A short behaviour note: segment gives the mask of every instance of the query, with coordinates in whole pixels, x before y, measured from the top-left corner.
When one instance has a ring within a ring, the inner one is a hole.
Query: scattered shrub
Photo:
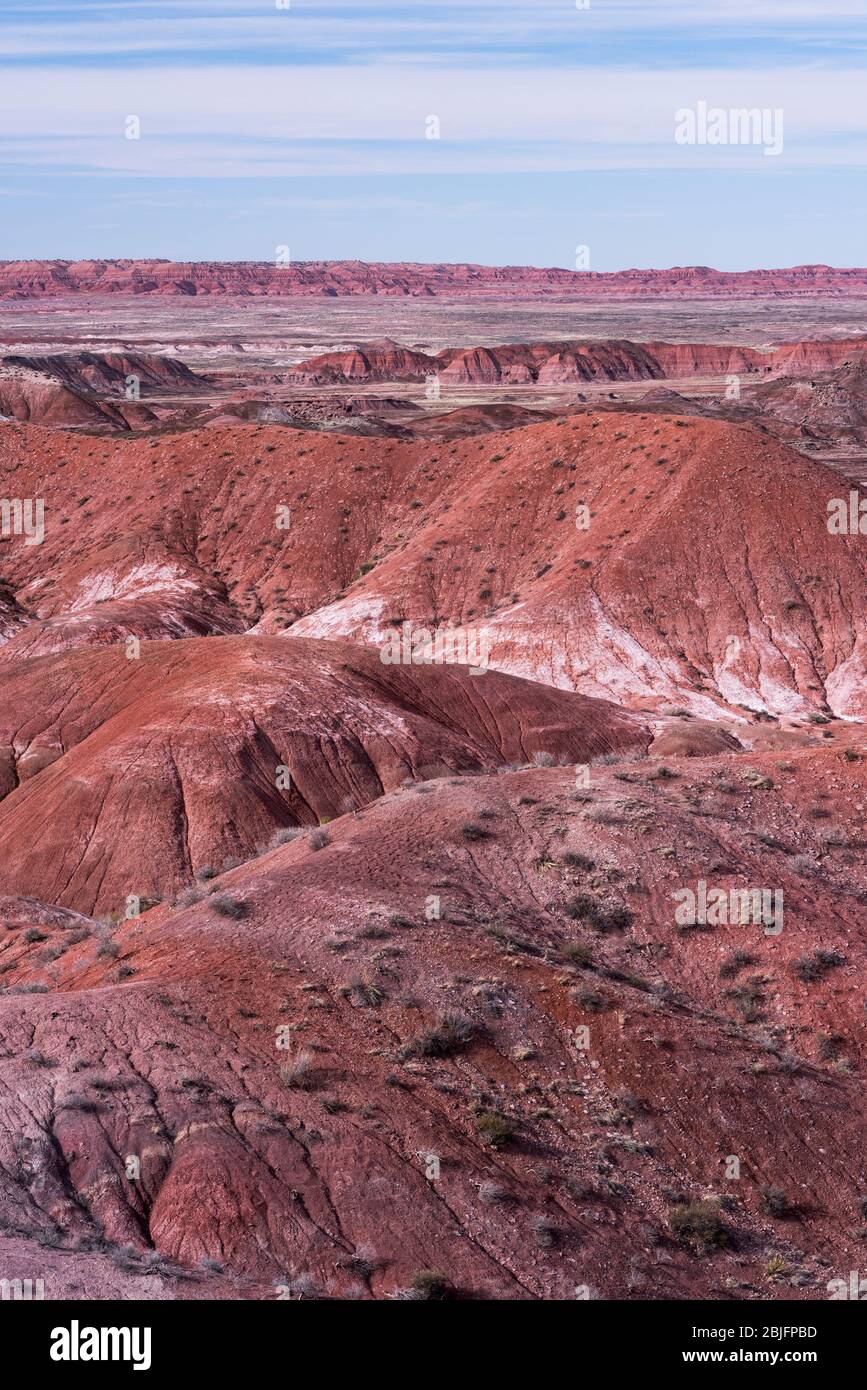
[[[222,916],[235,920],[239,920],[249,915],[249,907],[247,903],[241,900],[234,898],[227,894],[219,894],[211,898],[210,902],[213,910]]]
[[[755,1022],[759,1020],[765,1000],[764,991],[765,980],[761,975],[755,975],[745,982],[726,991],[725,997],[731,999],[737,1009],[746,1022]]]
[[[563,947],[562,954],[568,962],[578,967],[589,967],[593,961],[592,953],[587,945],[582,942],[571,942]]]
[[[562,855],[562,862],[569,867],[579,868],[586,871],[592,870],[595,866],[595,861],[583,854],[576,852],[569,851]]]
[[[792,968],[795,975],[802,983],[811,983],[822,979],[832,969],[845,963],[845,957],[833,950],[818,949],[809,954],[798,957],[793,963]]]
[[[541,1248],[549,1248],[554,1245],[560,1230],[549,1217],[542,1215],[533,1219],[532,1227],[535,1243]]]
[[[464,822],[460,828],[460,832],[464,839],[470,842],[477,842],[491,838],[491,832],[485,828],[473,822]]]
[[[365,978],[356,976],[351,979],[346,985],[342,986],[340,992],[343,997],[350,999],[353,1005],[376,1008],[385,1000],[385,991],[375,982]]]
[[[838,1058],[845,1042],[844,1038],[838,1034],[822,1034],[819,1039],[818,1053],[821,1061],[833,1061]]]
[[[495,1205],[511,1201],[511,1195],[498,1183],[491,1181],[487,1181],[480,1184],[479,1193],[480,1200],[487,1205]],[[867,1198],[864,1198],[865,1205],[867,1205]]]
[[[773,1186],[763,1186],[759,1189],[762,1208],[765,1214],[780,1219],[791,1217],[795,1212],[795,1208],[783,1190]]]
[[[597,1013],[604,1012],[608,1002],[603,994],[589,986],[584,986],[572,992],[572,997],[577,1004],[588,1012]]]
[[[310,1050],[305,1049],[287,1057],[286,1061],[280,1068],[280,1076],[286,1086],[292,1089],[307,1090],[315,1089],[317,1082],[317,1075],[314,1055]]]
[[[277,830],[273,835],[269,843],[271,848],[276,848],[297,838],[301,833],[300,829],[296,827],[294,828],[282,828]]]
[[[583,920],[593,929],[602,934],[612,931],[624,930],[632,923],[632,913],[625,907],[618,905],[612,908],[607,908],[589,894],[580,894],[568,901],[564,908],[566,915],[574,920]]]
[[[478,1032],[477,1026],[468,1016],[456,1011],[449,1011],[440,1017],[435,1026],[424,1030],[404,1049],[407,1055],[444,1058],[453,1055],[468,1046]]]
[[[427,1301],[444,1301],[452,1297],[454,1292],[453,1287],[448,1279],[441,1271],[433,1269],[423,1269],[415,1272],[411,1278],[409,1288],[413,1297],[418,1300]]]
[[[729,1242],[729,1234],[722,1219],[719,1206],[713,1200],[700,1200],[676,1205],[669,1214],[669,1227],[676,1239],[683,1242],[695,1241],[706,1248],[723,1247]]]
[[[755,963],[755,957],[744,951],[735,951],[720,965],[719,973],[720,979],[733,979],[744,969]]]
[[[73,1093],[59,1103],[59,1108],[78,1111],[85,1113],[95,1113],[99,1111],[100,1107],[97,1102],[79,1094]]]
[[[504,1148],[515,1136],[517,1129],[517,1124],[512,1118],[495,1109],[483,1109],[476,1115],[476,1125],[481,1136],[487,1145],[496,1150]]]

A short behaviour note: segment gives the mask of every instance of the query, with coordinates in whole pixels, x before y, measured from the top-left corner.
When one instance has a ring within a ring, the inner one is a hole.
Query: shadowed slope
[[[361,807],[388,789],[433,770],[482,770],[543,756],[576,764],[618,749],[645,749],[651,736],[637,719],[608,704],[556,691],[490,671],[473,677],[465,667],[385,666],[375,653],[346,644],[278,638],[237,637],[143,644],[140,659],[129,660],[123,647],[84,650],[10,666],[0,688],[0,847],[3,888],[85,911],[122,911],[129,894],[150,898],[175,892],[196,874],[231,857],[249,858],[281,827],[310,826],[339,814],[349,802]]]

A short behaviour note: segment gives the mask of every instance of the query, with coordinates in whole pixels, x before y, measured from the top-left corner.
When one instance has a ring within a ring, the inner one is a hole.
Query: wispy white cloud
[[[717,106],[779,108],[785,113],[785,148],[779,163],[789,167],[867,162],[867,109],[863,101],[863,75],[860,71],[685,69],[664,71],[521,68],[504,75],[486,68],[429,68],[422,73],[378,67],[228,67],[151,69],[51,69],[37,88],[26,69],[0,69],[0,162],[171,177],[365,173],[455,172],[648,167],[769,166],[756,147],[683,147],[674,143],[674,112],[702,100]],[[131,114],[141,119],[141,139],[125,139],[125,120]],[[440,140],[426,139],[427,117],[440,119]]]
[[[9,7],[1,22],[2,49],[7,59],[44,60],[179,54],[236,54],[243,61],[255,51],[267,57],[277,48],[287,62],[302,61],[313,52],[347,60],[424,62],[433,52],[450,54],[455,62],[466,52],[488,52],[492,64],[506,62],[512,49],[548,50],[548,62],[561,63],[580,56],[583,45],[606,35],[648,37],[656,33],[684,45],[725,37],[744,42],[765,32],[781,42],[804,37],[843,50],[864,31],[864,0],[728,0],[712,7],[693,0],[592,0],[588,9],[579,9],[569,0],[415,0],[344,0],[340,3],[294,1],[289,8],[278,9],[274,3],[240,3],[236,0],[180,0],[176,3],[96,3],[80,0],[65,17],[55,4]]]

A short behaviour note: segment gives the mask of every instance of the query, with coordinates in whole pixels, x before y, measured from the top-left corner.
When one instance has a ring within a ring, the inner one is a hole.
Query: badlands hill
[[[651,763],[595,768],[592,788],[578,795],[568,767],[440,777],[389,790],[371,805],[190,887],[180,900],[110,924],[20,898],[0,901],[0,1027],[4,1122],[0,1130],[0,1252],[9,1278],[43,1272],[49,1297],[272,1297],[277,1284],[297,1298],[825,1298],[828,1280],[859,1266],[867,1185],[864,1163],[864,861],[852,837],[863,824],[867,764],[825,749],[795,756],[695,760],[666,778]],[[704,875],[728,886],[774,881],[786,892],[786,928],[776,936],[751,926],[676,929],[673,892]],[[228,804],[236,782],[217,787]]]
[[[759,412],[762,419],[789,430],[793,438],[800,436],[831,442],[867,443],[867,366],[862,360],[835,370],[815,373],[808,376],[784,376],[771,383],[763,383],[751,398],[750,406]]]
[[[597,381],[633,381],[729,375],[794,375],[861,366],[867,361],[867,338],[792,342],[767,349],[715,344],[616,341],[599,339],[447,349],[433,355],[411,350],[390,341],[359,345],[350,351],[326,353],[299,363],[290,374],[291,379],[313,385],[400,381],[419,382],[434,374],[443,385],[559,385]]]
[[[450,348],[432,354],[385,339],[322,354],[278,370],[192,371],[176,356],[132,351],[21,353],[0,356],[0,416],[48,426],[100,433],[211,427],[246,422],[398,438],[454,439],[551,418],[550,403],[561,413],[585,401],[583,388],[645,381],[657,393],[666,380],[684,388],[695,378],[719,392],[733,374],[743,388],[744,409],[726,399],[706,401],[698,411],[735,419],[757,418],[782,437],[810,439],[813,416],[823,438],[839,419],[842,440],[848,421],[841,402],[851,400],[850,414],[862,411],[867,337],[796,341],[765,348],[699,343],[589,339]],[[433,377],[441,390],[465,398],[454,409],[431,410],[426,385]],[[401,395],[372,393],[371,384],[418,385],[425,383],[425,405],[404,390]],[[779,379],[795,383],[795,410],[772,388]],[[522,402],[484,399],[490,388],[521,392]],[[696,405],[685,401],[683,411],[696,413]],[[834,374],[840,375],[840,389],[833,390]]]
[[[175,893],[205,869],[235,856],[247,859],[279,830],[315,826],[419,776],[488,770],[537,757],[574,764],[626,749],[646,750],[651,737],[640,721],[609,704],[488,671],[473,677],[467,667],[383,665],[376,652],[348,644],[262,636],[145,643],[137,659],[129,659],[122,643],[9,664],[4,672],[0,716],[0,842],[6,888],[85,912],[111,912],[134,890],[147,899]]]
[[[602,273],[551,268],[399,263],[391,264],[346,261],[285,264],[242,262],[174,262],[166,260],[0,261],[0,300],[20,300],[77,295],[260,296],[264,297],[366,295],[401,297],[478,297],[528,299],[571,296],[702,298],[745,297],[863,296],[867,291],[867,269],[809,265],[777,270],[726,272],[700,266]]]
[[[144,353],[92,353],[79,351],[38,355],[8,354],[0,357],[0,416],[38,424],[91,429],[117,429],[144,428],[155,421],[154,413],[127,394],[130,386],[148,395],[169,389],[193,391],[203,382],[180,361],[169,357]]]
[[[703,717],[743,708],[777,716],[865,712],[865,635],[861,618],[867,593],[867,558],[860,538],[827,533],[828,504],[844,487],[840,476],[744,426],[672,415],[586,413],[559,421],[444,444],[397,442],[251,426],[142,438],[97,439],[13,424],[0,427],[0,473],[7,496],[45,498],[45,538],[40,546],[14,535],[1,544],[8,591],[0,611],[7,639],[0,662],[86,644],[241,632],[349,639],[379,647],[406,623],[488,636],[492,668],[643,709],[679,703]]]
[[[42,544],[12,530],[0,542],[0,1262],[5,1278],[44,1277],[47,1298],[369,1298],[826,1298],[828,1281],[860,1265],[867,1209],[864,1130],[867,791],[864,538],[828,535],[827,500],[841,494],[841,477],[745,425],[648,410],[584,414],[448,443],[386,440],[240,423],[172,434],[95,436],[16,421],[0,423],[2,497],[45,501]],[[675,894],[702,880],[728,894],[762,886],[784,895],[780,932],[749,921],[678,923]],[[487,666],[381,661],[406,635],[446,628]]]

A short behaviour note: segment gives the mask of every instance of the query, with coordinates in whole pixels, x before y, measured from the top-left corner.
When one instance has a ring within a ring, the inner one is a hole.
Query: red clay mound
[[[124,414],[118,406],[98,399],[90,394],[70,389],[49,375],[17,368],[4,370],[0,367],[0,418],[19,420],[38,424],[70,428],[78,427],[127,429],[128,425]]]
[[[156,420],[154,413],[126,394],[132,389],[154,392],[171,388],[189,390],[204,384],[189,369],[174,359],[147,354],[95,354],[77,352],[36,356],[10,355],[0,358],[0,416],[52,427],[123,430],[146,427]]]
[[[439,443],[330,436],[265,426],[207,430],[155,439],[96,440],[13,426],[0,427],[0,478],[11,495],[46,499],[45,543],[29,546],[16,534],[2,548],[2,572],[20,614],[51,626],[16,638],[9,652],[50,650],[130,632],[147,637],[246,630],[351,638],[380,646],[408,622],[433,630],[453,626],[490,639],[492,667],[637,707],[680,704],[714,719],[723,705],[797,715],[826,708],[852,716],[867,709],[864,632],[858,618],[867,594],[867,561],[860,538],[827,533],[828,501],[846,493],[840,476],[743,426],[631,412],[586,414],[501,435]]]
[[[550,412],[532,410],[515,404],[505,403],[492,403],[462,407],[439,414],[423,412],[406,423],[405,427],[414,439],[428,439],[440,442],[488,433],[501,432],[543,422],[551,418]]]
[[[0,766],[5,782],[0,809],[2,887],[87,912],[122,911],[129,894],[150,898],[175,892],[198,873],[231,857],[249,858],[281,827],[314,826],[340,813],[349,802],[361,807],[388,789],[434,770],[481,770],[540,757],[579,764],[615,750],[645,749],[651,736],[636,719],[612,706],[487,671],[473,677],[464,666],[385,666],[376,653],[346,645],[264,636],[143,644],[138,659],[128,659],[125,646],[86,650],[9,665],[0,697]]]
[[[445,349],[434,356],[411,351],[391,342],[385,345],[361,344],[355,350],[330,352],[297,364],[289,378],[314,385],[358,382],[419,381],[434,375],[445,385],[564,385],[598,381],[634,381],[697,376],[802,374],[866,362],[867,337],[847,340],[807,341],[766,349],[717,344],[646,342],[595,339]]]
[[[17,926],[0,937],[2,1075],[7,1119],[0,1134],[0,1252],[45,1273],[48,1297],[79,1296],[107,1266],[132,1297],[164,1297],[183,1273],[182,1296],[262,1297],[276,1283],[297,1296],[571,1298],[826,1298],[828,1281],[858,1266],[866,1175],[862,1156],[865,938],[863,858],[845,839],[864,825],[865,767],[823,750],[784,766],[771,758],[683,764],[683,776],[660,780],[653,769],[600,770],[579,797],[565,768],[443,780],[391,792],[359,814],[336,821],[322,850],[302,838],[228,874],[182,912],[162,906],[113,930],[45,924],[37,934]],[[785,893],[785,926],[773,936],[754,924],[677,929],[674,894],[701,877],[728,887],[775,884]],[[835,838],[810,813],[819,803],[833,811]],[[702,1201],[703,1238],[689,1226],[693,1201]]]
[[[696,713],[714,716],[720,702],[783,714],[828,707],[851,716],[867,711],[867,638],[854,616],[867,598],[867,559],[857,537],[829,536],[827,502],[842,493],[840,477],[745,428],[718,423],[629,414],[590,416],[512,432],[504,439],[453,448],[440,468],[441,499],[427,525],[382,560],[337,603],[298,622],[295,631],[311,635],[355,635],[378,643],[396,618],[429,624],[437,618],[486,631],[490,639],[492,665],[556,685],[637,704],[684,703]]]
[[[151,390],[161,388],[193,388],[202,385],[202,380],[180,361],[174,358],[146,353],[92,353],[80,351],[40,355],[8,355],[0,358],[0,371],[34,372],[51,377],[72,390],[102,392],[124,396],[132,377],[140,386]]]

